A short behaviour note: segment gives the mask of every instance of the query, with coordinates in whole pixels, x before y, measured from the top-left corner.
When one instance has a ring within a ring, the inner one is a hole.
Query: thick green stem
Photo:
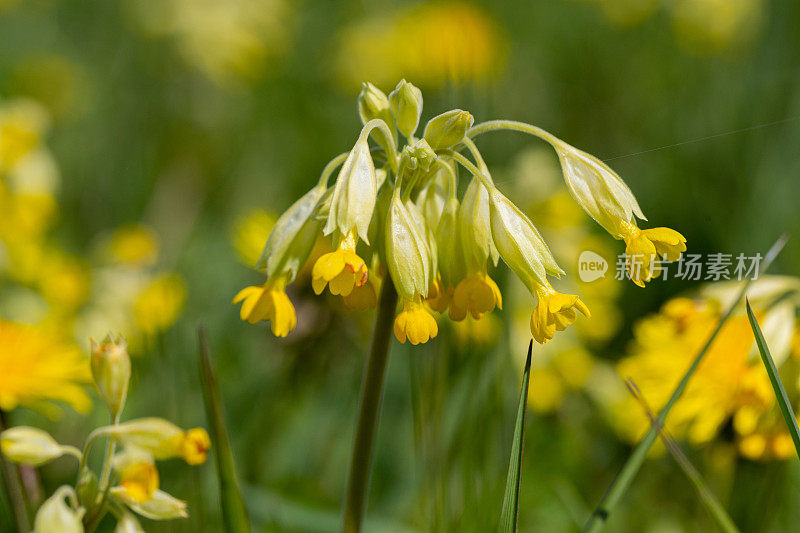
[[[657,439],[657,426],[650,427],[647,433],[635,448],[610,488],[595,509],[584,527],[584,532],[596,532],[600,530],[607,520],[610,513],[627,490],[644,462],[649,450]],[[734,312],[744,296],[752,281],[748,279],[742,287],[737,297],[729,306],[703,347],[699,352],[664,407],[660,411],[656,420],[659,427],[664,425],[665,421],[671,409],[683,393],[689,381],[703,359],[706,353],[728,319]],[[761,272],[765,272],[786,243],[787,237],[782,235],[765,256]]]
[[[373,331],[371,344],[363,375],[360,394],[358,418],[353,446],[344,507],[343,525],[342,532],[347,533],[359,533],[366,504],[374,444],[383,394],[394,317],[397,301],[397,293],[390,277],[386,276],[383,281]]]
[[[20,474],[17,466],[9,461],[4,457],[0,456],[0,466],[9,502],[13,512],[18,531],[22,533],[27,533],[31,529],[25,493]],[[0,433],[5,429],[5,414],[0,410]]]

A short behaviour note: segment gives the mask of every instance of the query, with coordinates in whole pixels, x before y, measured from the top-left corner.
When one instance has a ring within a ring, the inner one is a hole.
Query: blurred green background
[[[267,239],[266,224],[315,183],[327,160],[352,146],[360,127],[355,101],[362,81],[372,81],[388,93],[402,76],[421,87],[426,101],[422,121],[451,108],[469,109],[478,122],[500,117],[530,122],[605,160],[627,181],[653,225],[675,227],[687,237],[690,252],[763,253],[781,233],[800,230],[800,4],[790,0],[547,0],[415,4],[389,1],[190,0],[0,0],[0,106],[28,97],[43,106],[51,126],[43,141],[57,166],[60,186],[49,188],[59,207],[47,231],[48,244],[82,261],[91,294],[69,312],[78,316],[95,303],[102,243],[119,228],[140,223],[156,236],[159,252],[148,273],[177,273],[187,296],[175,324],[142,334],[134,349],[134,378],[126,417],[163,415],[184,426],[205,425],[196,361],[196,324],[206,324],[218,370],[236,460],[253,522],[260,531],[337,531],[371,314],[347,312],[331,297],[318,297],[302,282],[291,296],[298,311],[298,329],[285,340],[275,340],[264,325],[242,323],[230,300],[240,288],[264,281],[244,260]],[[368,508],[367,531],[491,531],[500,509],[526,340],[513,332],[513,306],[497,314],[490,342],[445,326],[436,340],[417,348],[393,344]],[[522,531],[574,531],[604,492],[631,449],[611,427],[592,395],[579,388],[528,419],[520,527]],[[795,461],[721,460],[715,448],[688,449],[743,531],[790,531],[799,519],[800,472]],[[649,460],[607,527],[609,531],[707,531],[713,524],[673,461],[666,455]],[[146,523],[147,531],[217,531],[221,528],[213,463],[194,469],[166,462],[160,469],[164,490],[189,501],[191,519],[164,524]],[[595,359],[612,362],[626,353],[635,320],[657,309],[669,297],[692,288],[692,282],[671,280],[642,289],[626,283],[613,303],[619,325],[587,348]],[[545,198],[519,196],[536,190],[536,173],[518,172],[519,157],[539,141],[508,133],[477,139],[501,186],[527,211]],[[11,423],[47,426],[61,441],[76,443],[105,417],[99,406],[86,417],[68,409],[56,420],[24,407],[7,414]],[[0,308],[4,319],[24,321],[30,314],[18,295],[25,284],[9,274],[0,281]],[[47,493],[73,476],[66,461],[42,469]],[[800,267],[800,250],[790,243],[773,269],[795,275]],[[78,343],[107,332],[69,326]],[[10,528],[8,510],[2,509],[0,529]],[[576,260],[561,265],[573,276]]]

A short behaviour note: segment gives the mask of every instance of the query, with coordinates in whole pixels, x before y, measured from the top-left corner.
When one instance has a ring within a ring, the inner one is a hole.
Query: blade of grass
[[[747,313],[756,341],[762,360],[766,369],[781,411],[785,420],[792,438],[799,458],[800,458],[800,429],[798,429],[798,424],[785,390],[779,376],[779,374],[760,327],[750,305],[749,300],[746,300],[746,307]]]
[[[700,473],[686,456],[675,440],[658,421],[638,388],[631,378],[626,379],[626,385],[633,396],[642,407],[651,424],[655,428],[666,447],[686,476],[696,489],[701,499],[721,530],[727,533],[740,533],[738,529],[725,509],[705,483]]]
[[[247,511],[238,482],[227,430],[223,414],[218,387],[209,353],[205,330],[201,325],[198,330],[200,365],[200,374],[206,411],[216,462],[216,469],[218,478],[220,503],[225,531],[232,533],[250,533],[250,523]]]
[[[584,526],[584,532],[591,533],[599,531],[607,520],[611,512],[627,490],[644,462],[647,454],[657,438],[657,431],[652,427],[637,445],[622,468],[609,489],[594,510]],[[730,305],[682,378],[666,404],[659,413],[657,419],[662,425],[673,406],[681,396],[689,381],[716,337],[743,298],[752,281],[748,278],[735,299]],[[775,243],[765,255],[761,272],[765,272],[785,245],[789,235],[784,234]]]
[[[521,470],[524,447],[524,431],[530,375],[530,371],[533,341],[530,341],[522,382],[511,453],[503,502],[501,511],[499,531],[506,533],[516,533],[518,528],[519,500],[521,476]]]

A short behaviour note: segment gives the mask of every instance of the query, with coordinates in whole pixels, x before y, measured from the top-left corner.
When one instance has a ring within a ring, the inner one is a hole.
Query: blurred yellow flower
[[[758,31],[763,15],[765,0],[678,0],[673,9],[673,27],[679,43],[692,52],[702,55],[715,54],[748,42]]]
[[[130,265],[152,266],[158,257],[159,245],[157,234],[150,228],[141,224],[131,224],[117,229],[110,238],[107,244],[106,251],[112,262]]]
[[[785,448],[785,425],[775,405],[774,393],[760,358],[754,354],[753,334],[746,316],[740,313],[729,319],[710,348],[688,385],[683,395],[673,408],[666,426],[677,437],[685,437],[692,443],[701,444],[711,442],[730,421],[739,451],[748,458],[783,458],[787,456]],[[706,296],[700,299],[677,298],[667,302],[659,313],[639,321],[634,330],[635,338],[630,355],[619,362],[617,370],[621,378],[632,378],[652,408],[661,409],[691,362],[716,326],[721,315],[720,301]],[[787,359],[792,337],[797,335],[795,313],[797,302],[795,292],[795,300],[772,301],[756,308],[758,317],[779,367]],[[630,439],[637,439],[650,424],[633,398],[627,397],[614,410],[623,432]],[[790,367],[793,382],[797,383],[798,368]],[[796,403],[798,390],[794,387],[789,395]],[[759,279],[755,284],[754,292],[758,290]]]
[[[388,19],[374,18],[359,21],[344,29],[341,35],[335,66],[340,81],[346,86],[357,86],[367,78],[378,85],[390,84],[401,78],[411,79],[422,87],[439,87],[448,82],[462,83],[484,81],[500,72],[505,62],[507,43],[504,33],[495,20],[479,7],[465,2],[447,1],[422,4],[401,10]]]
[[[91,402],[84,388],[84,384],[89,383],[91,378],[88,358],[74,344],[61,340],[42,328],[37,328],[0,319],[0,409],[11,410],[20,405],[41,410],[50,415],[56,414],[60,411],[53,402],[63,402],[82,412],[88,411],[91,406]]]
[[[15,164],[32,151],[38,146],[49,125],[49,118],[45,109],[39,104],[34,101],[25,99],[19,99],[0,104],[0,173],[6,172],[13,168]]]
[[[182,279],[176,274],[164,274],[155,278],[139,295],[134,304],[134,320],[137,327],[147,334],[155,334],[167,330],[177,319],[184,306],[186,295],[186,288]]]
[[[232,241],[239,258],[243,263],[251,267],[255,267],[267,240],[270,232],[275,223],[276,218],[273,214],[261,209],[254,209],[247,214],[238,218],[233,229]]]
[[[52,305],[62,310],[74,310],[85,302],[88,297],[91,279],[87,265],[80,258],[61,253],[48,254],[48,259],[42,266],[42,271],[39,286],[43,297]]]
[[[173,41],[186,62],[201,71],[216,82],[225,83],[242,79],[247,80],[259,77],[273,61],[284,54],[291,42],[291,21],[293,14],[293,4],[284,0],[228,0],[221,2],[214,0],[132,0],[127,3],[136,23],[153,36],[168,38]]]

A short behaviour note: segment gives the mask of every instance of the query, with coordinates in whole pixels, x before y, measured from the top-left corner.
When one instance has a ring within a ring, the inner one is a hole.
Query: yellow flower
[[[20,99],[4,105],[0,110],[0,172],[6,172],[10,170],[24,157],[30,153],[40,144],[42,137],[47,129],[49,120],[46,110],[39,104],[31,100]]]
[[[373,275],[368,278],[367,283],[360,286],[356,286],[348,295],[342,297],[342,301],[347,308],[358,311],[362,311],[376,307],[381,280],[377,279],[377,276]]]
[[[407,340],[413,345],[424,343],[438,334],[438,327],[436,321],[432,315],[426,311],[423,305],[420,301],[404,301],[403,309],[400,314],[396,317],[394,324],[394,331],[396,338],[403,344]]]
[[[208,434],[204,428],[193,428],[186,431],[181,439],[180,452],[180,456],[190,465],[196,465],[203,464],[206,460],[211,446],[211,442]]]
[[[286,281],[282,276],[268,281],[263,286],[251,286],[244,289],[237,294],[233,300],[233,304],[243,302],[240,314],[242,320],[246,320],[252,324],[262,321],[270,321],[272,333],[279,337],[285,337],[295,328],[297,320],[295,310],[285,291]]]
[[[506,53],[506,39],[497,23],[476,5],[451,0],[423,4],[402,10],[389,19],[379,18],[362,20],[346,28],[342,34],[336,60],[336,67],[341,81],[346,84],[358,84],[366,77],[379,85],[390,85],[403,76],[422,86],[439,87],[448,82],[464,83],[488,79],[502,69]]]
[[[139,224],[133,224],[116,229],[107,245],[106,253],[113,262],[129,265],[136,265],[149,266],[154,264],[158,256],[159,250],[158,238],[155,232],[149,227]]]
[[[245,264],[252,267],[256,264],[272,229],[276,221],[276,217],[264,210],[256,209],[237,219],[233,233],[233,244],[240,260]]]
[[[136,462],[125,466],[119,473],[120,477],[119,485],[124,491],[127,497],[139,503],[149,500],[159,487],[159,479],[158,472],[155,466],[152,462]]]
[[[134,305],[134,317],[136,325],[146,333],[151,334],[166,330],[175,322],[183,307],[186,297],[186,289],[183,281],[177,274],[166,274],[156,278],[138,297]]]
[[[355,287],[362,287],[368,280],[368,269],[364,260],[355,252],[356,238],[355,233],[351,232],[341,240],[336,250],[320,257],[316,262],[312,271],[312,286],[316,294],[321,294],[328,285],[332,294],[337,295],[348,296]]]
[[[641,230],[634,224],[620,223],[620,232],[626,244],[626,266],[633,282],[643,288],[645,283],[660,275],[660,267],[658,263],[658,258],[663,257],[670,262],[679,260],[681,253],[686,250],[686,238],[677,231],[664,227]]]
[[[443,313],[450,307],[453,297],[454,290],[452,286],[446,288],[440,278],[436,278],[430,285],[428,294],[425,302],[434,310],[440,313]]]
[[[69,311],[77,308],[85,302],[89,295],[91,279],[87,266],[80,259],[61,253],[48,254],[48,259],[42,266],[41,278],[39,284],[42,294],[46,300],[61,309]]]
[[[564,294],[556,291],[548,285],[536,291],[538,303],[531,316],[530,326],[532,335],[537,342],[544,344],[553,338],[556,330],[562,331],[577,320],[577,310],[587,318],[591,316],[588,308],[577,295]]]
[[[496,307],[502,310],[502,296],[499,289],[493,280],[485,273],[473,273],[459,283],[454,290],[449,312],[450,318],[457,321],[463,320],[468,312],[474,319],[480,319],[483,314],[493,311]]]
[[[752,40],[757,33],[762,22],[765,2],[761,0],[680,0],[673,6],[673,28],[679,43],[691,51],[699,55],[706,55],[720,53],[736,45],[740,45]]]
[[[44,330],[0,319],[0,409],[11,410],[20,405],[44,410],[47,414],[55,414],[59,410],[51,402],[57,401],[67,403],[80,412],[86,412],[92,406],[83,386],[91,380],[88,358],[75,345],[63,341]]]

